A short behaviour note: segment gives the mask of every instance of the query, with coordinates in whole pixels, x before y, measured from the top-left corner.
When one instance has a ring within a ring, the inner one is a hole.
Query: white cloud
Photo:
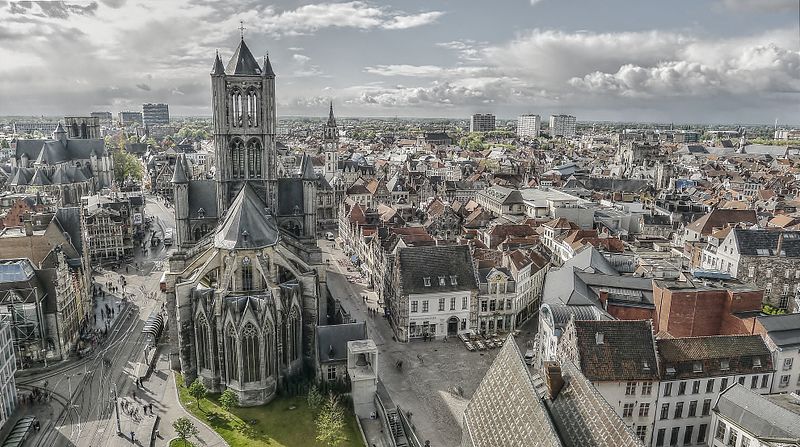
[[[305,55],[299,54],[294,54],[292,57],[294,61],[300,63],[300,64],[304,64],[310,61],[311,58]]]
[[[411,15],[406,15],[361,1],[352,1],[341,3],[324,3],[304,5],[292,10],[277,12],[271,7],[266,9],[260,14],[259,23],[264,31],[288,35],[300,35],[309,34],[325,28],[352,28],[364,30],[378,28],[399,30],[432,24],[444,13],[437,11],[432,11]]]
[[[490,74],[490,70],[486,67],[472,66],[445,67],[430,65],[414,65],[399,64],[395,65],[384,65],[370,66],[365,68],[365,72],[372,74],[383,76],[424,77],[449,78],[454,77],[476,76]]]
[[[795,0],[719,0],[718,4],[724,8],[737,12],[796,12],[798,7],[798,2]]]
[[[544,0],[530,0],[531,5],[535,5],[543,1]]]
[[[407,29],[427,25],[436,22],[444,13],[440,11],[432,11],[430,12],[426,12],[414,15],[396,16],[383,24],[383,28],[388,29]]]

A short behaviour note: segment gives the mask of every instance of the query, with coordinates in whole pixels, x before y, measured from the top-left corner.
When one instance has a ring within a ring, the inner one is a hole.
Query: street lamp
[[[112,390],[113,394],[114,404],[116,419],[117,429],[117,433],[118,435],[122,435],[121,426],[118,403],[118,396],[117,387],[116,383],[113,383],[114,389]]]

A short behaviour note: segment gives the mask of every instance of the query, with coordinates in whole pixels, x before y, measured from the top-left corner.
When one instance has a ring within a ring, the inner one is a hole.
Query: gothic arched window
[[[226,359],[226,368],[228,380],[240,381],[239,371],[238,358],[238,349],[236,332],[232,324],[229,324],[227,328],[225,337]]]
[[[247,147],[249,158],[249,178],[261,178],[261,171],[262,149],[260,141],[256,139],[251,139],[248,143]]]
[[[245,174],[245,149],[243,143],[240,139],[237,138],[232,140],[230,144],[231,154],[231,165],[233,178],[244,178]]]
[[[261,380],[261,356],[259,335],[255,326],[251,323],[247,323],[242,332],[242,348],[243,370],[243,383],[257,382]]]
[[[247,117],[248,119],[248,125],[251,127],[257,127],[258,117],[258,96],[255,88],[251,88],[247,91],[248,113]]]
[[[273,330],[272,325],[266,322],[266,326],[264,332],[265,361],[266,371],[266,376],[269,377],[275,374],[274,373],[273,369],[275,365],[274,356],[274,350],[275,336]]]
[[[197,361],[199,369],[210,369],[210,353],[209,348],[210,344],[209,337],[208,324],[205,317],[201,316],[196,327],[196,337]]]
[[[299,312],[295,306],[290,312],[288,320],[288,334],[286,342],[289,362],[295,361],[299,358],[301,350],[301,346],[302,332]]]
[[[248,291],[253,290],[253,268],[249,261],[249,258],[244,258],[241,268],[242,287],[242,291]]]

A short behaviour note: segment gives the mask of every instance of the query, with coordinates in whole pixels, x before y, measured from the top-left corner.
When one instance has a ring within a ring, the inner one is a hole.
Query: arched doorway
[[[447,326],[447,335],[450,336],[456,336],[458,332],[458,328],[459,320],[457,317],[453,316],[448,319]]]

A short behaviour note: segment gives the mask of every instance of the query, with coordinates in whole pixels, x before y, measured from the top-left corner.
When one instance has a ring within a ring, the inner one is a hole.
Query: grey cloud
[[[737,12],[797,12],[799,6],[796,0],[719,0],[718,5],[723,8]]]
[[[116,9],[120,8],[125,5],[125,4],[127,0],[100,0],[103,4],[111,8]]]
[[[141,84],[136,84],[136,87],[140,89],[140,90],[149,91],[151,90],[151,88],[148,84],[140,83]]]
[[[85,5],[60,1],[21,1],[19,2],[11,2],[9,10],[10,14],[20,14],[59,19],[67,19],[71,14],[84,15],[94,15],[98,7],[97,3],[93,1]]]

